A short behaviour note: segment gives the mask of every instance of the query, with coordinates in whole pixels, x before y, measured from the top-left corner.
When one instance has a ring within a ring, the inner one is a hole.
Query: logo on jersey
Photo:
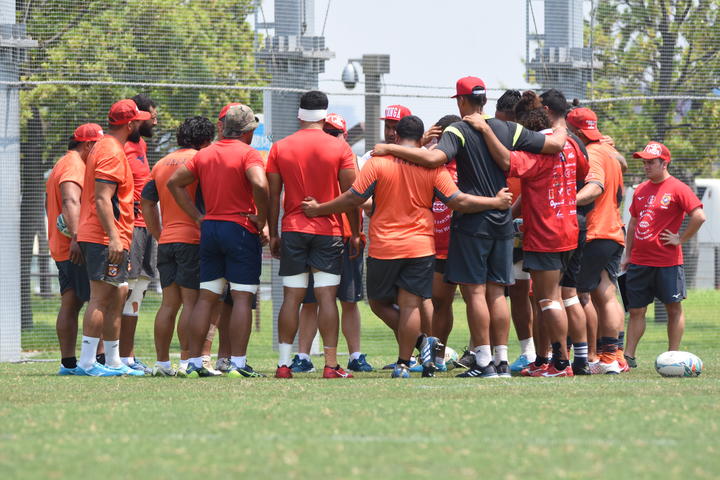
[[[670,203],[672,199],[672,194],[670,193],[665,193],[662,198],[660,203],[663,207],[667,207]]]

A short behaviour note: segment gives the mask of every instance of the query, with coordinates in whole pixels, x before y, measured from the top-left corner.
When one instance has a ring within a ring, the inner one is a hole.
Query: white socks
[[[170,369],[171,367],[171,362],[169,361],[156,361],[156,366],[158,366],[166,369]]]
[[[487,366],[492,360],[491,349],[490,345],[482,345],[478,346],[473,350],[476,358],[476,362],[478,366],[483,367]]]
[[[521,355],[525,355],[529,362],[534,362],[536,359],[536,353],[533,339],[534,338],[530,337],[520,341]]]
[[[123,365],[119,353],[119,338],[118,340],[104,341],[105,352],[106,366],[113,368],[118,368]]]
[[[128,366],[132,366],[135,362],[134,357],[121,357],[121,361],[124,365]]]
[[[81,351],[81,355],[78,364],[83,370],[88,370],[94,365],[96,361],[96,357],[97,347],[99,343],[99,338],[89,337],[83,335],[82,338]]]
[[[310,358],[309,354],[303,353],[298,353],[298,356],[300,360],[310,360]]]
[[[350,355],[350,361],[359,359],[361,352],[352,352]]]
[[[197,368],[201,368],[202,366],[202,357],[193,357],[188,360],[189,364],[193,364],[192,365]]]
[[[503,362],[508,362],[508,345],[498,345],[494,347],[494,362],[496,366]]]
[[[283,343],[279,343],[278,348],[279,353],[279,357],[278,366],[291,366],[291,360],[292,344]]]
[[[244,369],[246,365],[246,356],[231,356],[231,363],[237,368],[239,368]]]

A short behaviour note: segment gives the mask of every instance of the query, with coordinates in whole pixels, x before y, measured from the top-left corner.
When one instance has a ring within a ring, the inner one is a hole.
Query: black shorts
[[[444,275],[446,271],[447,260],[446,258],[442,259],[435,258],[434,270],[435,272],[440,274],[444,276]]]
[[[116,286],[127,281],[129,277],[128,272],[129,268],[128,253],[127,249],[123,252],[122,259],[118,264],[108,264],[108,246],[102,244],[87,242],[78,242],[84,257],[88,277],[90,281],[102,281]]]
[[[195,244],[179,243],[158,244],[157,263],[157,268],[159,272],[161,288],[166,288],[175,283],[181,287],[195,290],[199,289],[200,277],[200,266],[199,245]]]
[[[144,227],[134,227],[129,259],[130,262],[129,279],[136,279],[141,277],[151,279],[157,278],[156,270],[157,256],[157,243],[148,230]]]
[[[577,277],[580,271],[583,257],[583,251],[585,243],[586,234],[586,230],[579,230],[578,247],[573,251],[560,283],[561,287],[576,288],[577,284]]]
[[[664,304],[668,304],[680,302],[686,298],[685,276],[683,265],[664,267],[645,266],[630,264],[627,270],[625,282],[628,304],[628,308],[643,308],[650,304],[656,298]]]
[[[607,271],[611,281],[615,282],[619,273],[619,268],[622,255],[624,249],[622,245],[612,240],[606,239],[596,239],[585,244],[583,251],[583,256],[579,273],[577,276],[577,285],[576,287],[579,292],[590,292],[596,289],[600,282],[601,274],[603,270]]]
[[[61,295],[69,290],[73,290],[76,296],[83,302],[88,302],[90,295],[90,289],[87,268],[83,265],[78,265],[68,260],[60,262],[55,261],[58,271],[58,278]]]
[[[571,256],[572,256],[573,250],[563,252],[537,252],[525,251],[523,259],[523,271],[529,272],[532,271],[552,271],[557,270],[564,272],[566,269]]]
[[[425,299],[432,298],[433,267],[435,259],[434,255],[424,257],[404,259],[376,259],[368,256],[367,263],[367,291],[369,299],[395,301],[399,288]]]
[[[445,279],[447,283],[475,285],[485,284],[491,282],[503,285],[510,285],[514,283],[513,268],[513,239],[491,239],[464,234],[456,230],[451,230],[450,245],[446,266]]]
[[[356,303],[363,299],[363,255],[362,251],[355,259],[350,259],[350,255],[349,240],[344,243],[344,250],[342,256],[342,267],[340,284],[338,285],[336,297],[342,302],[347,302]],[[317,300],[314,294],[313,281],[313,274],[309,275],[308,285],[303,303],[316,303]]]
[[[335,275],[340,275],[342,271],[343,240],[341,236],[318,235],[299,232],[283,232],[281,242],[281,252],[279,276],[292,276],[307,272],[312,268]]]

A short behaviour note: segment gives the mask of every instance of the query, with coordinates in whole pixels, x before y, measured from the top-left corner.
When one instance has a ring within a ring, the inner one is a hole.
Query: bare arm
[[[162,230],[157,202],[152,201],[145,198],[141,198],[141,208],[148,230],[155,239],[159,241]]]
[[[269,200],[268,219],[270,242],[270,247],[273,257],[280,258],[280,240],[278,227],[281,195],[283,186],[282,177],[277,173],[267,173],[267,177],[269,186]]]
[[[252,187],[253,197],[257,210],[257,214],[251,217],[259,231],[262,232],[268,219],[269,189],[267,177],[263,168],[259,166],[252,166],[246,172],[246,176]]]
[[[517,199],[514,202],[512,208],[512,214],[513,218],[517,218],[521,216],[522,214],[522,195],[519,195]]]
[[[356,178],[356,173],[355,169],[343,169],[339,171],[338,178],[341,192],[345,192],[349,190]],[[342,213],[346,213],[353,237],[357,237],[359,234],[359,222],[360,214],[359,205],[354,205]]]
[[[365,202],[365,199],[349,190],[348,190],[331,201],[320,204],[312,197],[307,197],[301,204],[301,208],[305,214],[309,217],[325,216],[346,211],[358,207]]]
[[[60,189],[62,201],[62,214],[69,232],[72,238],[70,248],[70,259],[73,263],[80,264],[84,261],[77,240],[77,229],[79,225],[80,211],[80,199],[82,191],[81,187],[77,184],[70,181],[60,183]]]
[[[373,150],[373,156],[379,156],[390,155],[398,157],[415,164],[429,168],[438,168],[446,164],[448,160],[447,156],[442,150],[436,149],[431,150],[411,147],[407,147],[393,144],[377,144]]]
[[[624,174],[627,171],[628,167],[627,161],[623,155],[619,153],[615,153],[613,156],[618,162],[620,164],[621,170]]]
[[[475,213],[488,210],[506,210],[510,208],[512,204],[512,195],[508,188],[504,188],[499,191],[495,197],[485,197],[472,195],[461,192],[456,196],[447,202],[447,206],[452,209],[462,213]]]
[[[101,181],[95,181],[95,204],[98,217],[103,229],[109,238],[108,251],[108,262],[114,264],[119,264],[122,258],[123,248],[119,233],[115,225],[115,221],[112,204],[112,198],[118,186],[114,183],[110,183]]]
[[[681,234],[672,232],[668,229],[660,233],[660,240],[666,245],[680,245],[691,239],[697,232],[706,220],[706,216],[702,208],[698,207],[689,214],[689,220],[685,231]]]
[[[567,128],[564,119],[560,118],[553,126],[553,133],[545,138],[545,142],[541,152],[543,154],[554,154],[562,152],[567,139]]]
[[[596,199],[603,193],[603,189],[598,183],[594,182],[589,182],[577,193],[576,202],[578,206],[583,206],[587,205],[591,203]]]
[[[623,261],[621,265],[621,271],[627,270],[627,266],[628,266],[634,244],[634,240],[635,232],[637,224],[637,218],[632,216],[626,227],[625,251]]]
[[[185,213],[199,225],[201,224],[203,216],[195,205],[185,187],[196,181],[195,177],[186,166],[182,166],[174,172],[168,181],[167,186],[177,203]]]

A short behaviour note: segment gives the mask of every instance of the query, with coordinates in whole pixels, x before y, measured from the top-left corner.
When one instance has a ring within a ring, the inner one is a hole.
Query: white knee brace
[[[226,282],[225,278],[219,278],[211,281],[201,282],[198,288],[210,291],[218,295],[222,295],[225,291],[226,286],[227,282]]]

